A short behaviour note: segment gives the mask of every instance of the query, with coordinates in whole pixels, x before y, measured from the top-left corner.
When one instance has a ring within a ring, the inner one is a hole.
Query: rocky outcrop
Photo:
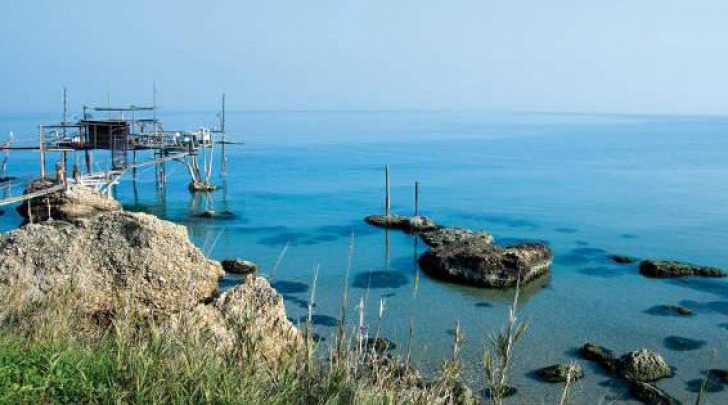
[[[70,221],[75,219],[91,217],[102,213],[118,211],[122,209],[120,204],[116,200],[82,185],[71,184],[64,190],[31,199],[17,207],[18,213],[26,219],[32,216],[33,221],[45,221],[49,219]],[[28,186],[24,193],[31,193],[56,185],[48,180],[36,180]]]
[[[224,274],[220,263],[208,259],[189,240],[186,228],[144,213],[112,212],[70,222],[54,221],[28,225],[20,229],[0,235],[0,296],[16,296],[18,301],[14,304],[40,311],[54,310],[58,291],[68,291],[75,327],[79,333],[107,331],[118,319],[140,319],[165,329],[194,324],[192,331],[208,330],[222,349],[241,350],[240,333],[245,332],[246,342],[257,341],[256,349],[270,360],[287,353],[289,347],[302,344],[298,331],[286,317],[281,296],[262,278],[247,277],[246,282],[219,295],[218,284]]]
[[[452,227],[454,228],[444,228],[423,233],[419,236],[428,246],[437,248],[445,245],[449,245],[465,239],[476,238],[479,242],[488,244],[494,242],[493,236],[487,232],[479,231],[473,231],[466,229]]]
[[[232,274],[236,274],[240,275],[245,274],[256,273],[259,269],[257,264],[251,261],[241,259],[237,259],[223,260],[221,264],[224,271]]]
[[[688,276],[715,277],[717,278],[726,277],[727,273],[722,269],[715,267],[700,266],[676,261],[650,260],[646,260],[640,263],[640,273],[645,276],[655,278],[672,278]]]
[[[190,242],[185,228],[146,214],[137,213],[113,212],[87,219],[77,220],[73,223],[57,221],[29,225],[20,229],[0,235],[0,288],[25,287],[28,301],[45,302],[49,292],[72,285],[80,295],[79,308],[90,318],[102,320],[121,312],[124,299],[120,296],[128,296],[129,304],[146,314],[163,317],[193,307],[212,296],[223,273],[219,264],[209,260]]]
[[[514,287],[519,282],[524,284],[547,274],[553,257],[551,250],[541,244],[525,244],[503,248],[491,243],[484,237],[466,237],[452,243],[446,244],[431,248],[419,258],[420,267],[432,277],[458,283],[487,288],[503,288]]]
[[[277,361],[285,359],[298,348],[303,346],[303,340],[298,330],[287,318],[282,297],[272,288],[267,280],[250,274],[244,283],[226,291],[209,303],[196,305],[189,318],[194,329],[209,332],[215,345],[220,351],[241,353],[252,351],[262,359]],[[239,341],[243,335],[245,342]]]
[[[371,225],[383,228],[401,230],[410,233],[420,233],[439,229],[439,226],[429,218],[425,216],[416,216],[410,217],[391,214],[389,215],[372,215],[365,218],[364,220]]]

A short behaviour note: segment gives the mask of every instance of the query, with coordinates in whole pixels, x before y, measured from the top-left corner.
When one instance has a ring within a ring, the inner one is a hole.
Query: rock
[[[574,381],[582,378],[584,374],[582,369],[579,365],[573,364],[558,364],[542,368],[536,371],[536,374],[545,381],[553,383],[559,383],[568,381]]]
[[[526,244],[503,248],[488,242],[486,238],[478,237],[469,237],[448,244],[432,247],[419,258],[419,264],[424,271],[435,278],[473,286],[488,288],[503,288],[514,287],[519,279],[522,285],[548,274],[553,255],[552,251],[543,245],[537,244]]]
[[[90,217],[107,212],[121,211],[121,205],[114,199],[82,185],[70,184],[66,190],[56,192],[21,203],[16,209],[19,214],[25,218],[29,218],[28,209],[29,203],[33,221],[45,221],[49,219],[49,205],[50,207],[50,218],[57,220],[72,221],[76,219]],[[54,186],[56,184],[46,180],[36,180],[30,184],[23,193],[30,193]]]
[[[617,365],[612,352],[602,346],[589,342],[580,348],[579,355],[583,358],[587,360],[593,361],[600,365],[602,368],[611,373],[616,373],[617,369]]]
[[[713,267],[699,266],[691,264],[674,261],[658,261],[646,260],[640,263],[640,273],[645,276],[655,278],[671,278],[687,276],[716,277],[726,277],[726,272],[719,268]]]
[[[473,231],[461,228],[443,228],[441,229],[435,230],[423,233],[420,236],[423,241],[430,247],[439,247],[445,245],[449,245],[464,239],[473,238],[477,238],[483,243],[493,243],[493,236],[488,233],[480,231]]]
[[[634,398],[639,400],[648,405],[679,405],[683,403],[674,398],[659,388],[651,384],[642,382],[632,382],[629,386],[630,393]]]
[[[372,215],[365,218],[364,220],[371,225],[383,228],[401,230],[410,233],[420,233],[439,229],[439,226],[429,218],[425,216],[416,216],[410,217],[391,214],[389,215]]]
[[[371,337],[366,340],[365,345],[366,350],[372,350],[375,352],[382,354],[392,350],[396,348],[396,344],[390,340],[386,338],[382,337]]]
[[[232,352],[249,350],[239,340],[240,335],[246,338],[246,345],[251,345],[256,354],[269,361],[279,362],[288,358],[290,354],[303,347],[303,339],[298,329],[287,319],[282,297],[272,288],[265,278],[249,275],[244,283],[227,290],[210,303],[197,305],[190,314],[181,313],[180,317],[189,321],[194,329],[208,331],[212,337],[213,343],[220,351]]]
[[[664,378],[672,376],[672,370],[662,356],[646,349],[640,349],[640,350],[629,352],[620,357],[617,361],[618,371],[621,376],[626,379],[635,382],[652,382]]]
[[[143,315],[164,318],[170,314],[193,308],[200,302],[206,300],[217,291],[218,283],[224,274],[219,263],[208,260],[189,240],[186,228],[143,213],[112,212],[70,223],[57,221],[34,224],[0,235],[0,292],[14,288],[24,288],[27,304],[48,302],[54,291],[74,285],[79,295],[77,310],[82,312],[85,318],[98,320],[101,328],[109,325],[102,321],[122,312],[125,300],[131,300],[130,304]]]
[[[226,272],[234,274],[247,274],[254,273],[258,271],[258,265],[251,261],[239,259],[233,259],[229,260],[223,260],[221,263],[223,269]]]
[[[650,308],[644,312],[654,315],[667,316],[690,316],[694,315],[693,311],[685,307],[677,305],[659,305]]]
[[[613,254],[611,254],[607,257],[613,261],[613,262],[621,264],[630,264],[635,262],[639,260],[637,259],[629,256]]]
[[[214,185],[210,183],[207,183],[199,181],[193,181],[189,183],[188,189],[192,192],[211,192],[217,189],[217,186]]]
[[[208,210],[193,215],[197,218],[213,219],[224,220],[228,220],[235,219],[236,216],[233,212],[225,210],[223,211]]]

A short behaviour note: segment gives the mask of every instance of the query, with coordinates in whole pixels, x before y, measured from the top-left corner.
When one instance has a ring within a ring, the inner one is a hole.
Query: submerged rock
[[[431,248],[419,258],[419,264],[424,271],[433,277],[458,283],[487,288],[503,288],[514,287],[519,280],[522,285],[548,274],[553,255],[550,249],[541,244],[526,244],[503,248],[493,244],[481,237],[469,237],[451,243]]]
[[[672,371],[670,367],[661,355],[646,349],[641,349],[624,354],[618,360],[618,371],[621,376],[628,380],[638,382],[651,382],[672,376]]]
[[[201,212],[193,215],[198,218],[215,219],[226,220],[233,219],[237,216],[233,212],[229,211],[224,211],[206,210]]]
[[[650,308],[644,312],[654,315],[667,316],[690,316],[695,315],[693,311],[685,307],[678,305],[659,305]]]
[[[611,373],[616,373],[617,369],[617,365],[612,352],[604,347],[594,343],[589,342],[580,348],[579,355],[586,360],[593,361],[600,365],[602,368]]]
[[[69,221],[81,218],[86,218],[107,212],[121,211],[121,205],[114,199],[82,185],[71,184],[64,190],[31,199],[18,205],[17,212],[27,220],[31,214],[33,221],[45,221],[49,219]],[[24,193],[30,193],[54,186],[56,184],[46,180],[36,180],[28,186]]]
[[[699,340],[685,337],[678,336],[672,335],[674,336],[669,336],[664,339],[664,343],[665,347],[671,350],[676,351],[688,351],[697,350],[705,346],[707,342],[703,340]]]
[[[584,375],[582,368],[578,365],[574,364],[557,364],[539,369],[535,372],[540,378],[547,382],[556,383],[566,382],[567,380],[574,381],[582,378]]]
[[[726,272],[720,268],[694,265],[692,264],[674,261],[660,261],[646,260],[640,263],[640,273],[648,277],[659,278],[673,278],[687,276],[716,277],[726,277]]]
[[[401,230],[412,233],[420,233],[435,230],[440,228],[436,223],[426,216],[416,216],[410,217],[391,214],[389,215],[372,215],[365,218],[364,220],[371,225],[383,228]]]
[[[232,259],[228,260],[223,260],[221,263],[223,269],[226,272],[234,274],[247,274],[254,273],[258,271],[258,265],[251,261],[240,259]]]
[[[473,231],[461,228],[443,228],[441,229],[435,230],[423,233],[420,236],[423,241],[430,247],[439,247],[445,245],[449,245],[460,241],[464,239],[476,238],[483,243],[493,243],[493,236],[487,232],[479,231]]]
[[[630,256],[628,256],[615,254],[611,254],[607,256],[610,259],[614,262],[620,264],[630,264],[635,262],[639,260],[635,258]]]
[[[641,382],[632,382],[629,386],[630,393],[634,398],[639,400],[648,405],[681,405],[682,402],[674,398],[661,389],[652,384]]]

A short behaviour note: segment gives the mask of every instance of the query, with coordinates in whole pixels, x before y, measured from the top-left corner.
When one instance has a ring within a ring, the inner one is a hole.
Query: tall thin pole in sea
[[[388,218],[390,215],[391,202],[390,197],[390,184],[389,169],[389,165],[385,165],[385,194],[386,192],[385,201],[385,214]]]
[[[225,146],[226,142],[225,129],[225,93],[222,94],[220,125],[222,149],[221,150],[221,170],[224,177],[226,173],[226,161]]]

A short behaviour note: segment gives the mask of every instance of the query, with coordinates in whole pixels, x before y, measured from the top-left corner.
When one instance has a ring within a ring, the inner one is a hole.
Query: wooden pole
[[[225,126],[225,95],[224,92],[222,96],[221,115],[221,123],[220,128],[222,136],[222,145],[221,166],[222,164],[221,170],[223,175],[227,174],[226,173],[226,156],[225,152],[226,144],[225,146],[226,141]]]
[[[43,125],[39,125],[39,138],[40,160],[40,175],[41,179],[46,179],[45,161],[45,157],[44,134],[44,130]]]
[[[387,217],[390,216],[391,201],[390,196],[390,186],[389,167],[387,164],[385,167],[385,186],[386,190],[385,205],[385,214]]]
[[[418,216],[419,214],[419,181],[415,181],[415,194],[414,198],[415,198],[414,202],[415,206],[415,216]]]

